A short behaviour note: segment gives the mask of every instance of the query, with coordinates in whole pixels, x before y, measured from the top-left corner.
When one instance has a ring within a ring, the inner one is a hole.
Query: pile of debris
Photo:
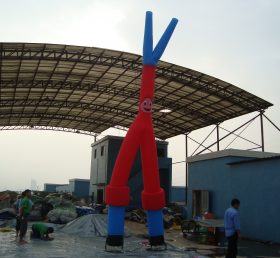
[[[12,208],[3,208],[5,209],[1,209],[0,212],[0,220],[7,220],[16,218],[16,213],[14,209]]]
[[[76,208],[74,204],[74,202],[78,200],[77,199],[69,194],[63,194],[54,193],[46,195],[45,197],[41,207],[42,212],[42,208],[46,208],[46,212],[47,212],[45,219],[48,219],[49,222],[60,224],[64,224],[69,222],[73,220],[77,217]],[[41,215],[43,215],[42,213],[41,211]]]
[[[147,223],[147,219],[146,212],[142,209],[138,208],[140,209],[135,209],[130,211],[126,213],[126,217],[124,217],[128,220],[136,222],[143,224],[146,224]]]
[[[33,192],[31,200],[33,204],[31,214],[30,212],[29,220],[34,221],[47,221],[58,224],[65,224],[76,219],[76,218],[90,214],[107,213],[107,209],[105,205],[98,205],[94,207],[88,207],[84,201],[68,193],[50,193],[39,191]],[[163,220],[165,229],[174,228],[181,228],[181,223],[184,217],[182,207],[176,204],[163,208]],[[11,219],[16,217],[15,211],[13,209],[13,205],[17,199],[18,193],[16,192],[7,191],[3,192],[0,192],[0,218],[7,219]],[[126,212],[126,219],[132,221],[144,224],[148,223],[147,222],[146,212],[142,209],[134,209]]]
[[[13,209],[13,205],[17,198],[18,195],[19,194],[13,191],[2,191],[4,192],[0,192],[0,220],[2,221],[12,219],[14,219],[16,216],[15,210]]]
[[[181,229],[181,224],[184,219],[185,219],[184,210],[183,212],[184,207],[177,204],[171,204],[167,207],[163,208],[163,221],[165,229],[171,229],[169,228],[177,229]],[[147,217],[146,213],[143,209],[139,208],[140,209],[134,209],[126,213],[126,219],[132,221],[144,224],[148,223],[147,222]]]
[[[4,191],[0,192],[0,210],[7,208],[12,208],[15,201],[16,201],[18,194],[17,192],[6,190],[8,191]]]
[[[50,193],[39,191],[33,192],[31,200],[32,204],[32,209],[28,219],[31,221],[48,221],[54,223],[61,224],[65,224],[79,217],[84,215],[96,213],[95,209],[86,206],[86,203],[81,199],[75,197],[68,193]],[[16,212],[14,208],[14,205],[20,193],[9,191],[0,192],[0,220],[5,220],[14,219],[16,216]]]

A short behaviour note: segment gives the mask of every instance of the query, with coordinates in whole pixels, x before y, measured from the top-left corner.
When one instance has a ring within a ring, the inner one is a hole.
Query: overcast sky
[[[161,60],[170,62],[203,72],[224,80],[267,100],[275,104],[265,112],[276,124],[280,125],[280,32],[280,1],[276,0],[180,0],[137,0],[100,1],[78,0],[44,0],[7,1],[1,0],[0,42],[29,42],[69,44],[107,48],[141,54],[144,24],[145,10],[154,11],[154,36],[156,41],[172,17],[178,18],[179,22],[175,32]],[[23,189],[29,187],[33,178],[41,189],[44,182],[67,183],[69,178],[89,178],[91,145],[93,138],[89,136],[47,131],[0,131],[0,189]],[[169,156],[173,157],[173,162],[184,160],[185,156],[184,136],[178,136],[169,140]],[[280,152],[280,135],[265,121],[265,147],[267,151]],[[173,165],[173,185],[183,185],[185,181],[184,173],[184,164]],[[260,143],[259,120],[252,123],[244,133],[250,139]],[[221,126],[231,129],[257,114],[251,114],[225,123]],[[191,137],[202,139],[214,127],[210,127],[191,133]],[[240,140],[229,146],[237,148],[246,148],[255,147]],[[111,130],[103,134],[114,133],[120,136],[124,133]],[[221,144],[225,147],[233,138]],[[190,153],[197,147],[191,144]],[[212,136],[206,144],[214,140]]]

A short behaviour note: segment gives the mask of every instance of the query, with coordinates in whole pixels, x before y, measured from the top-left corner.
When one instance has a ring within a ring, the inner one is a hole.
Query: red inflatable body
[[[165,197],[164,190],[160,186],[160,182],[158,170],[158,164],[157,151],[155,139],[152,122],[152,105],[154,94],[155,71],[156,67],[153,65],[143,65],[140,95],[140,101],[138,114],[130,128],[123,142],[115,164],[110,184],[106,187],[106,203],[113,206],[125,206],[129,205],[129,195],[128,180],[131,168],[137,151],[140,146],[144,184],[144,189],[142,193],[142,205],[145,210],[159,210],[165,206]]]

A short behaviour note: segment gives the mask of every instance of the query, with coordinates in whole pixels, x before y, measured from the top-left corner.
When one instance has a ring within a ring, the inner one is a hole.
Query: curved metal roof
[[[141,56],[124,52],[98,48],[51,44],[23,43],[0,43],[0,129],[16,129],[20,128],[37,129],[51,129],[66,130],[83,133],[97,134],[111,127],[129,127],[138,110],[138,98],[142,64]],[[154,111],[153,115],[156,137],[164,139],[210,125],[219,123],[232,118],[255,111],[268,108],[272,104],[231,84],[205,74],[190,69],[165,62],[159,62],[157,69]],[[172,110],[168,113],[159,112],[164,109]]]

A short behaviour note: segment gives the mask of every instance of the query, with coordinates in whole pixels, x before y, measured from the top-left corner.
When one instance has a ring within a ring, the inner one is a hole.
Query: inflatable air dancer
[[[144,39],[143,52],[143,64],[140,96],[139,111],[126,136],[123,142],[114,167],[110,183],[106,188],[106,202],[109,206],[108,211],[108,234],[106,242],[106,246],[116,246],[123,247],[124,225],[125,207],[129,205],[130,198],[129,194],[128,181],[131,168],[137,151],[139,147],[141,153],[144,189],[142,193],[142,206],[147,211],[148,227],[150,239],[149,240],[151,247],[165,247],[162,209],[165,205],[165,195],[164,191],[160,186],[160,181],[158,167],[157,151],[152,121],[152,106],[154,95],[155,72],[157,63],[162,55],[175,28],[178,20],[173,18],[158,43],[153,50],[152,17],[152,12],[147,12],[146,15]]]

